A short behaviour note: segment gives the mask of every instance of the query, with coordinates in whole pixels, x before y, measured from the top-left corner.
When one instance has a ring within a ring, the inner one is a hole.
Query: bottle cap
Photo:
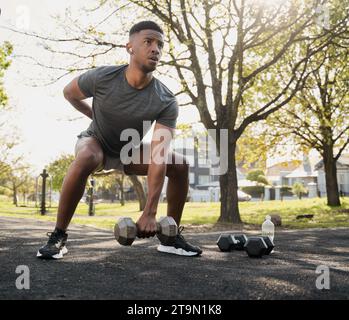
[[[271,220],[271,216],[269,215],[267,215],[266,218],[266,220]]]

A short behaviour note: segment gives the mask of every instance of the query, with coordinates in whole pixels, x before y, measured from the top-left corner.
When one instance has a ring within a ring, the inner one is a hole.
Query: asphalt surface
[[[193,258],[177,256],[156,252],[157,239],[136,240],[132,247],[122,247],[115,241],[112,232],[83,226],[71,226],[67,245],[69,252],[62,261],[44,261],[36,258],[37,249],[47,241],[46,232],[53,229],[54,224],[30,219],[0,218],[0,299],[169,299],[214,299],[220,300],[243,299],[349,299],[349,228],[277,231],[275,237],[275,253],[260,259],[251,259],[243,252],[222,253],[217,248],[216,241],[220,233],[191,233],[183,232],[185,238],[194,244],[200,245],[204,251],[201,257]],[[326,265],[330,271],[330,288],[321,290],[316,288],[316,280],[319,275],[315,271],[319,265]],[[18,265],[28,266],[30,271],[30,289],[16,289],[16,280],[20,275],[15,272]],[[250,231],[246,235],[256,234]]]

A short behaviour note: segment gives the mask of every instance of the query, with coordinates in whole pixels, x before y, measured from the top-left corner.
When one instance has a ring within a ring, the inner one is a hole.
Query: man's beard
[[[153,72],[156,68],[156,66],[152,66],[142,65],[142,70],[144,73],[148,73]]]

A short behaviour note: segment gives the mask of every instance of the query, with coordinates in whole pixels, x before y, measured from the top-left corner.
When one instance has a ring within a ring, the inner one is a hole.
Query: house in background
[[[301,183],[306,187],[307,187],[309,183],[317,183],[318,172],[314,169],[315,166],[311,164],[308,156],[304,155],[302,163],[294,170],[289,174],[284,177],[285,181],[285,185],[291,186],[295,184],[296,183]]]
[[[288,179],[285,177],[290,174],[300,166],[301,162],[302,161],[296,160],[291,160],[293,161],[282,162],[275,164],[271,166],[266,169],[266,175],[265,175],[267,179],[273,186],[282,185],[288,185]]]
[[[309,183],[317,183],[317,179],[318,173],[315,169],[315,165],[310,162],[308,156],[304,155],[303,157],[303,161],[297,160],[286,162],[279,163],[267,168],[266,178],[271,182],[273,186],[291,186],[298,182],[303,184],[306,188]]]
[[[349,196],[349,154],[345,154],[340,157],[337,161],[337,175],[338,187],[339,191],[342,195]],[[321,197],[326,195],[326,184],[324,167],[322,159],[321,161],[317,163],[315,167],[318,171],[318,189],[320,193]]]

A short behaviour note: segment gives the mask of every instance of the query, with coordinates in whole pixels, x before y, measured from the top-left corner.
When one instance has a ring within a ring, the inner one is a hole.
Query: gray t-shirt
[[[98,139],[107,154],[118,157],[121,149],[129,141],[120,141],[120,136],[123,130],[132,128],[138,132],[141,140],[150,126],[144,129],[143,122],[146,121],[151,122],[156,121],[168,127],[175,128],[178,114],[178,104],[175,96],[162,82],[154,77],[146,87],[140,90],[133,87],[128,83],[125,75],[126,65],[119,66],[103,66],[92,69],[80,75],[78,79],[78,84],[83,94],[87,97],[93,97],[92,107],[93,111],[93,119],[89,127],[81,135],[94,136]]]

